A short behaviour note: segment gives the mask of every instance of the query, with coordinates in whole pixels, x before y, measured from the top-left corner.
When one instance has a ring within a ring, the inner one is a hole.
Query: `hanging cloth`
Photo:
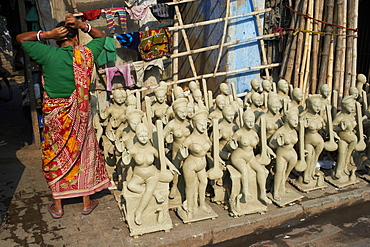
[[[101,13],[101,9],[93,9],[95,10],[82,11],[80,12],[84,15],[81,18],[84,23],[87,20],[91,21],[94,20],[98,19],[100,17]]]
[[[115,42],[113,37],[106,37],[103,50],[97,59],[97,62],[99,66],[101,66],[105,64],[109,61],[116,61],[116,51]]]
[[[169,8],[167,4],[163,3],[158,3],[160,4],[156,4],[152,5],[151,9],[154,16],[158,19],[169,18]]]
[[[109,32],[114,33],[115,31],[114,24],[114,17],[117,13],[119,16],[119,17],[121,24],[122,29],[125,30],[127,29],[127,21],[126,12],[126,8],[106,8],[108,9],[104,9],[106,17],[107,27]]]
[[[136,50],[138,53],[139,51],[138,47],[140,43],[140,36],[139,32],[132,32],[130,33],[122,34],[118,34],[117,33],[116,38],[118,41],[124,48]]]
[[[130,66],[129,64],[126,64],[122,65],[114,67],[110,67],[105,69],[106,73],[107,85],[107,91],[112,91],[112,81],[115,76],[121,76],[124,78],[125,82],[125,86],[127,86],[128,87],[133,85],[132,78],[131,80]]]
[[[133,6],[130,8],[126,8],[126,10],[129,14],[131,19],[134,20],[143,20],[147,14],[149,10],[149,5],[141,5],[137,6]]]
[[[140,40],[139,51],[143,59],[148,61],[154,59],[159,58],[163,56],[170,55],[172,51],[172,37],[167,27],[163,27],[165,28],[156,29],[145,31],[140,32]]]

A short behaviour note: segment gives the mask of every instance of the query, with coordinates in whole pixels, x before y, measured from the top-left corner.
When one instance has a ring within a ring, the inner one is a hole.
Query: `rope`
[[[349,28],[337,25],[330,23],[320,20],[316,19],[305,14],[299,12],[293,9],[286,4],[285,6],[289,9],[297,14],[298,14],[306,18],[308,18],[315,21],[328,25],[337,27],[343,29],[351,30],[357,32],[358,30],[358,28]]]

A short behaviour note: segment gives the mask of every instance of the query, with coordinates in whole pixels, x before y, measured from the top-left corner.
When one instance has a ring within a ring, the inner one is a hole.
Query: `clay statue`
[[[194,81],[190,81],[192,82],[189,82],[189,86],[190,94],[189,93],[188,98],[189,102],[193,103],[194,101],[194,94],[195,90],[199,89],[199,85]]]
[[[200,110],[193,115],[192,122],[194,129],[190,136],[188,136],[180,146],[180,153],[183,160],[182,171],[185,182],[185,189],[186,199],[183,203],[182,207],[177,210],[184,222],[198,220],[210,217],[211,219],[218,216],[214,213],[211,207],[206,204],[206,198],[205,198],[207,183],[208,182],[206,169],[207,165],[206,154],[210,151],[212,144],[207,132],[209,121],[209,115],[207,110]]]
[[[280,98],[282,105],[283,110],[286,111],[288,107],[288,105],[291,99],[290,98],[288,92],[289,94],[289,85],[287,81],[283,79],[282,79],[277,82],[278,91],[278,97]]]
[[[298,157],[296,152],[294,146],[298,141],[298,137],[297,133],[295,129],[298,125],[298,108],[294,107],[285,112],[284,121],[284,125],[276,131],[269,141],[269,146],[276,150],[275,175],[274,173],[273,200],[279,201],[285,196],[286,190],[286,185],[285,185],[289,175],[296,165]]]
[[[194,102],[193,101],[194,107],[194,112],[196,112],[200,110],[208,110],[205,105],[202,99],[202,93],[200,89],[195,89],[192,94],[192,95]]]
[[[173,88],[172,93],[172,103],[177,99],[181,98],[185,98],[185,95],[182,88],[178,86],[177,86]],[[171,121],[174,117],[174,113],[172,105],[169,105],[171,106],[167,108],[165,115],[166,119],[165,122],[167,122]]]
[[[165,114],[167,109],[169,106],[166,102],[166,99],[167,87],[161,86],[158,87],[154,89],[154,94],[156,99],[154,103],[151,107],[153,114],[153,121],[151,122],[155,123],[157,119],[158,120],[162,120],[165,118]]]
[[[232,149],[231,151],[228,146],[229,145],[226,145],[235,132],[239,129],[238,125],[236,125],[234,121],[235,115],[235,111],[233,107],[229,105],[226,105],[222,110],[222,114],[223,116],[219,123],[219,141],[220,157],[226,162],[228,162],[231,154]]]
[[[255,116],[256,120],[257,119],[263,114],[266,112],[267,108],[265,109],[261,108],[263,107],[263,95],[256,92],[254,93],[253,93],[250,99],[251,103],[250,105],[250,109],[254,112]]]
[[[179,158],[178,153],[180,146],[183,142],[191,133],[192,129],[190,124],[187,119],[188,111],[188,100],[184,98],[179,98],[173,102],[172,107],[174,111],[174,118],[165,126],[164,131],[164,137],[167,144],[172,143],[171,156],[172,162],[179,170],[181,163]],[[170,200],[180,196],[178,186],[178,176],[175,174],[169,196]]]
[[[357,100],[362,104],[363,102],[363,97],[362,99],[364,88],[365,83],[366,85],[367,80],[366,76],[363,74],[358,74],[356,78],[356,88],[358,89],[359,97],[361,98]]]
[[[305,129],[304,143],[305,142],[304,148],[307,152],[306,161],[307,166],[303,173],[303,183],[308,184],[314,180],[318,180],[318,176],[315,169],[320,155],[323,150],[324,146],[324,142],[323,137],[318,133],[325,127],[325,123],[323,118],[320,114],[322,107],[322,99],[321,95],[310,95],[307,101],[307,111],[300,116],[304,123]]]
[[[329,98],[330,96],[330,88],[328,84],[323,84],[320,88],[320,93],[322,97],[322,101],[321,105],[322,109],[321,108],[320,114],[323,118],[325,122],[326,124],[328,120],[327,118],[326,109],[326,105],[327,105],[331,106]]]
[[[266,108],[267,110],[268,95],[271,91],[272,93],[272,82],[268,80],[263,80],[262,83],[262,94],[263,96],[264,108]]]
[[[215,100],[215,106],[214,110],[210,113],[210,118],[213,119],[221,119],[222,117],[222,110],[226,104],[226,100],[225,96],[220,94],[220,95],[217,96]]]
[[[258,93],[260,89],[261,85],[260,81],[257,79],[252,79],[250,82],[251,90],[247,93],[245,97],[244,102],[245,107],[248,106],[250,106],[252,103],[251,98],[254,93]]]
[[[298,108],[299,112],[299,114],[303,112],[304,109],[301,103],[303,99],[303,93],[301,89],[299,88],[294,88],[292,92],[292,100],[290,104],[289,108],[293,108],[294,107]]]
[[[338,148],[338,156],[337,165],[335,166],[334,179],[345,182],[349,180],[356,180],[355,170],[357,166],[351,165],[351,157],[357,145],[358,139],[355,133],[355,128],[357,124],[354,114],[356,108],[354,96],[347,96],[343,98],[343,99],[341,104],[342,108],[341,112],[337,115],[333,121],[334,129],[337,133],[339,137]]]
[[[254,151],[259,143],[259,138],[257,133],[254,128],[255,124],[255,117],[253,111],[247,109],[243,114],[243,118],[244,126],[235,132],[229,143],[230,147],[235,149],[232,153],[230,158],[232,166],[241,174],[239,175],[232,175],[236,173],[229,165],[228,168],[231,174],[233,182],[233,186],[229,201],[233,212],[238,215],[238,211],[243,211],[244,206],[248,206],[248,204],[252,204],[260,199],[264,202],[270,204],[271,200],[266,197],[266,180],[268,173],[267,169],[259,163],[255,156]],[[234,177],[241,177],[239,183]],[[255,181],[256,182],[251,184],[251,181]],[[255,180],[251,179],[255,176]],[[241,182],[241,190],[239,184]]]
[[[221,83],[219,87],[220,90],[220,94],[225,96],[225,100],[226,104],[230,104],[231,101],[233,101],[231,93],[231,91],[228,84],[224,83]]]
[[[359,98],[359,92],[357,87],[350,87],[349,91],[349,95],[354,97],[355,100],[358,100]]]

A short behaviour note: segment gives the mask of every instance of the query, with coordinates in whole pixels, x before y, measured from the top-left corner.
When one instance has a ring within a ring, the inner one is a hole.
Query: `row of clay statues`
[[[123,192],[119,202],[133,235],[162,230],[169,230],[172,226],[168,210],[176,207],[178,216],[186,223],[216,217],[218,216],[206,202],[206,194],[211,193],[213,202],[228,202],[231,214],[235,216],[267,211],[267,204],[274,202],[280,206],[302,199],[302,195],[286,185],[288,180],[300,190],[305,192],[326,187],[324,179],[335,186],[343,187],[357,182],[355,171],[359,167],[366,167],[367,157],[364,135],[368,125],[367,96],[363,89],[367,79],[362,75],[358,75],[357,87],[351,88],[351,95],[343,98],[340,106],[329,101],[330,96],[337,103],[336,92],[332,96],[328,85],[323,85],[318,95],[309,95],[304,104],[302,90],[290,87],[286,81],[280,80],[277,84],[277,90],[271,81],[252,79],[251,90],[244,96],[244,101],[236,97],[234,88],[224,83],[220,84],[220,93],[214,100],[211,91],[206,91],[203,81],[203,94],[198,83],[189,82],[189,91],[186,96],[181,87],[173,87],[170,95],[166,84],[161,82],[154,90],[154,100],[145,96],[145,111],[141,110],[141,103],[136,96],[122,89],[114,89],[112,103],[108,108],[99,110],[99,121],[95,121],[99,141],[101,141],[108,170],[112,180],[112,186]],[[334,157],[334,167],[331,174],[325,174],[318,168],[320,157],[330,155]],[[172,96],[172,104],[167,104],[167,95]]]

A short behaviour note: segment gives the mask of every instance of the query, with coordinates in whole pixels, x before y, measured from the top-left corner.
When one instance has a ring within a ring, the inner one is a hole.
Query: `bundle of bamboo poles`
[[[310,94],[319,93],[320,86],[324,84],[328,84],[332,90],[338,91],[340,98],[349,94],[349,88],[355,85],[356,72],[357,46],[357,34],[356,30],[357,26],[359,0],[296,0],[291,2],[291,6],[286,6],[291,12],[292,16],[289,29],[285,29],[283,42],[285,48],[280,73],[280,77],[286,80],[295,87],[301,88],[306,97]]]

